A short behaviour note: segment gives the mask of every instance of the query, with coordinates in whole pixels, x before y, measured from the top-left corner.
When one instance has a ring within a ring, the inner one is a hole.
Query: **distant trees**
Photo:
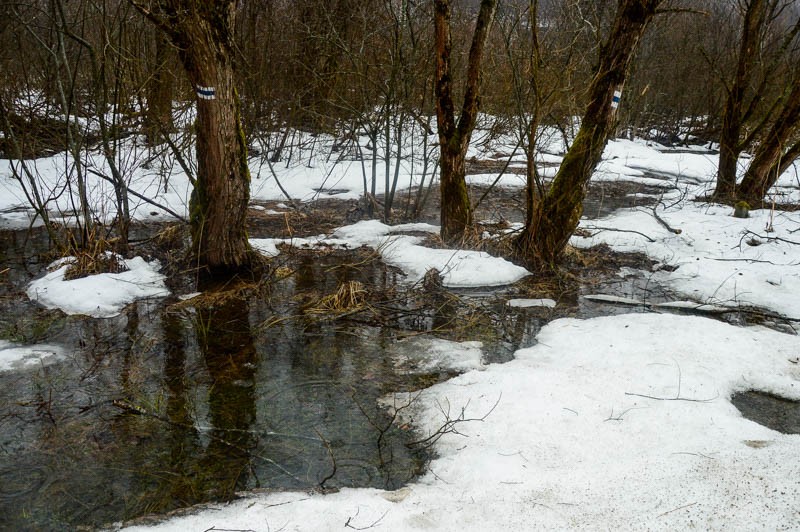
[[[516,241],[517,252],[528,261],[548,264],[556,259],[576,225],[588,181],[609,137],[615,134],[638,135],[665,142],[719,141],[721,154],[715,198],[726,201],[736,198],[760,199],[799,154],[797,68],[800,63],[800,8],[795,0],[649,0],[468,0],[352,0],[279,2],[268,0],[42,0],[34,2],[0,2],[0,152],[15,159],[14,172],[41,217],[60,200],[60,189],[46,190],[27,157],[58,151],[65,164],[61,184],[69,191],[82,246],[101,230],[122,249],[136,201],[152,201],[128,189],[132,174],[142,161],[122,160],[130,146],[143,146],[148,162],[164,153],[177,153],[183,170],[197,180],[188,213],[198,262],[217,272],[246,268],[251,258],[244,229],[249,183],[247,147],[266,164],[295,164],[300,141],[312,146],[303,153],[319,150],[321,134],[331,135],[329,161],[357,160],[363,174],[364,200],[357,214],[388,219],[419,214],[438,170],[443,239],[458,244],[472,227],[473,208],[464,177],[468,167],[467,152],[481,109],[487,113],[487,136],[512,134],[526,160],[525,230]],[[537,167],[544,132],[556,131],[569,149],[554,180],[548,182]],[[99,176],[112,191],[104,194],[117,217],[92,212],[92,180]],[[405,212],[396,208],[401,174],[423,183],[407,198]],[[196,125],[179,130],[172,122],[176,109],[197,107]],[[737,185],[742,152],[754,153],[743,181]],[[612,104],[615,90],[625,91],[619,114]],[[656,9],[688,13],[653,18]],[[194,142],[194,156],[182,151]]]

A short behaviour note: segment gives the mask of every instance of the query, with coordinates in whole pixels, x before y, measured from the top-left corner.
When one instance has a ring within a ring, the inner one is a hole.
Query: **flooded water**
[[[385,350],[396,338],[397,328],[331,320],[303,311],[304,300],[333,290],[341,280],[358,280],[379,288],[395,280],[383,266],[328,269],[342,257],[319,260],[300,260],[295,275],[262,296],[220,298],[212,306],[199,308],[160,301],[142,302],[129,306],[120,317],[98,320],[39,309],[13,294],[14,282],[5,283],[1,337],[23,343],[45,342],[64,347],[61,361],[22,371],[0,372],[0,529],[66,529],[81,525],[99,525],[149,513],[162,512],[204,501],[232,499],[237,491],[264,488],[302,489],[366,486],[396,489],[420,472],[425,462],[425,452],[411,451],[404,445],[413,435],[397,427],[377,405],[377,399],[390,392],[420,386],[419,378],[438,380],[438,375],[411,376],[400,373]]]
[[[787,399],[763,392],[751,390],[735,394],[731,398],[731,403],[742,413],[743,417],[777,431],[786,434],[800,434],[800,402]]]

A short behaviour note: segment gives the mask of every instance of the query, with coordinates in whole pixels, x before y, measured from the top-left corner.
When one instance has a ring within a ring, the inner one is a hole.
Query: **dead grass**
[[[69,239],[73,242],[63,255],[71,256],[75,259],[68,268],[65,274],[65,280],[71,280],[102,273],[120,273],[128,270],[122,257],[113,251],[116,241],[108,240],[98,236],[90,235],[89,240],[90,244],[85,247],[80,247],[76,244],[74,239]]]
[[[357,312],[366,308],[368,292],[362,282],[352,281],[343,282],[334,293],[326,295],[305,308],[304,312],[308,314],[336,314]]]

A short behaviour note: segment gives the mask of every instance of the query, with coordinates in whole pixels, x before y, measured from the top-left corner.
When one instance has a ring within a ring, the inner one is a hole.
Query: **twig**
[[[437,442],[443,436],[450,433],[454,434],[463,435],[456,428],[457,424],[474,421],[483,421],[492,413],[499,403],[502,397],[502,392],[495,403],[488,412],[479,418],[465,418],[465,412],[469,404],[469,402],[461,408],[461,412],[457,418],[453,419],[450,417],[449,404],[446,411],[441,404],[437,402],[440,410],[445,417],[445,421],[442,426],[427,437],[413,442],[406,443],[406,446],[410,448],[416,446],[429,447]]]
[[[625,392],[625,395],[641,397],[655,400],[666,401],[682,401],[691,402],[706,403],[711,402],[718,398],[718,395],[712,398],[706,399],[698,399],[678,397],[662,397],[652,396],[644,394]]]
[[[363,527],[357,527],[350,524],[353,519],[358,516],[359,511],[357,510],[356,515],[348,517],[344,527],[350,528],[356,530],[366,530],[374,527],[382,520],[383,520],[388,513],[388,509],[376,520],[371,524],[367,526]]]
[[[650,242],[655,244],[656,240],[641,232],[633,230],[629,230],[613,228],[606,227],[592,226],[588,226],[584,228],[588,230],[607,231],[617,232],[632,233],[637,234],[646,238]]]
[[[619,413],[615,418],[614,414],[614,410],[613,407],[611,413],[608,418],[604,419],[604,422],[611,421],[622,421],[625,414],[632,410],[640,409],[643,407],[631,407]]]
[[[335,457],[332,451],[329,441],[323,437],[319,431],[315,428],[314,430],[322,441],[327,450],[332,463],[332,471],[318,483],[320,489],[325,490],[325,483],[330,480],[334,477],[337,471],[337,462]]]
[[[770,240],[783,242],[794,245],[800,245],[800,242],[790,240],[779,237],[771,236],[763,236],[747,229],[744,234],[745,236],[749,234],[761,239],[768,241]]]
[[[694,502],[689,504],[670,510],[659,515],[656,517],[661,517],[673,512],[693,506],[697,504],[697,502]]]
[[[680,366],[676,363],[678,374],[677,392],[675,397],[659,397],[642,394],[625,392],[625,395],[641,397],[655,400],[668,401],[680,401],[704,403],[710,402],[718,398],[718,393],[715,397],[708,399],[702,399],[682,398],[681,395],[682,374]]]

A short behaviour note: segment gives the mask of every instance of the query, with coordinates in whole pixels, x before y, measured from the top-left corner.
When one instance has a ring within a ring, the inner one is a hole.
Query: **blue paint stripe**
[[[197,92],[198,95],[207,96],[214,96],[215,94],[215,90],[211,89],[212,90],[199,89],[198,87]]]

